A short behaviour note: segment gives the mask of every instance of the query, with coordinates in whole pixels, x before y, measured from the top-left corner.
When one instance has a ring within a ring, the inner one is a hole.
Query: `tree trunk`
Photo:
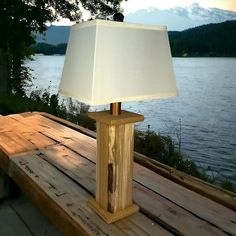
[[[9,93],[11,92],[10,87],[9,68],[8,57],[6,49],[2,48],[0,48],[0,93]]]

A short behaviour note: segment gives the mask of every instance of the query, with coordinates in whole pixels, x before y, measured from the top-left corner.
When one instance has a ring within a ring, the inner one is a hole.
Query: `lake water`
[[[181,133],[182,152],[187,155],[189,159],[196,161],[203,169],[209,166],[215,170],[221,175],[228,178],[236,184],[236,58],[173,58],[177,84],[179,91],[179,96],[175,98],[164,100],[158,100],[123,103],[123,108],[132,111],[145,115],[145,121],[139,124],[137,128],[145,130],[149,124],[151,129],[162,134],[168,134],[177,140],[177,135],[180,129],[180,119],[182,124]],[[37,55],[34,60],[26,63],[33,69],[34,83],[31,89],[47,89],[52,93],[57,93],[60,78],[64,61],[64,56],[45,56]],[[92,107],[93,111],[104,107]],[[213,176],[216,173],[212,172]]]

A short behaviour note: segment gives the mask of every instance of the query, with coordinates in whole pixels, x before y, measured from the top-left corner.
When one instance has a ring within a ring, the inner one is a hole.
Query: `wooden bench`
[[[65,235],[197,235],[236,235],[236,228],[235,195],[215,189],[215,193],[219,196],[217,202],[207,197],[193,191],[182,185],[168,179],[139,164],[135,163],[133,184],[134,192],[134,201],[141,207],[139,212],[115,223],[110,225],[106,224],[98,215],[91,210],[87,203],[90,198],[95,195],[95,178],[96,144],[95,133],[58,118],[46,114],[34,113],[26,113],[0,117],[0,167],[9,175],[31,200],[52,222],[58,226]],[[168,177],[179,179],[179,172],[170,173]],[[207,194],[215,188],[206,184]],[[193,181],[193,186],[197,185],[201,189],[204,183],[197,183]],[[168,168],[162,172],[159,168],[161,175],[167,175]],[[186,184],[190,182],[191,177],[186,177]],[[140,154],[139,161],[143,161]]]

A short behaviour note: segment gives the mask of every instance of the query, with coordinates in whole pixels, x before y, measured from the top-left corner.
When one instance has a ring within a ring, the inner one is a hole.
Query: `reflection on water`
[[[164,100],[143,101],[124,103],[123,106],[124,109],[140,113],[145,116],[145,121],[136,125],[140,129],[147,129],[148,124],[155,131],[165,134],[170,134],[174,139],[179,131],[179,121],[181,118],[182,126],[182,152],[186,154],[191,159],[195,161],[204,168],[210,166],[231,179],[236,183],[236,82],[236,58],[174,58],[174,64],[179,96],[175,98]],[[36,78],[32,88],[49,89],[51,93],[56,93],[57,91],[64,61],[64,56],[36,56],[35,61],[27,62],[34,71],[33,74]],[[94,107],[91,109],[102,109],[105,107]]]

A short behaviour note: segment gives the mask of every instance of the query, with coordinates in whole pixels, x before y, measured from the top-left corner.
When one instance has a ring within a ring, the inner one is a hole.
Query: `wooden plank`
[[[4,130],[6,129],[8,130],[11,129],[12,123],[10,118],[6,116],[1,116],[0,119],[0,132],[6,131]]]
[[[50,129],[50,126],[46,125],[46,123],[42,121],[43,122],[38,122],[39,115],[32,113],[33,114],[25,117],[18,114],[8,116],[7,118],[9,119],[7,125],[7,127],[12,127],[12,125],[16,126],[17,124],[20,128],[19,132],[20,130],[23,134],[23,132],[28,132],[32,131],[37,132],[41,131],[43,128],[44,127]],[[11,124],[8,123],[11,122]]]
[[[54,139],[58,142],[63,143],[69,145],[73,145],[74,149],[75,149],[79,150],[81,155],[87,156],[91,155],[91,152],[93,152],[93,159],[95,162],[96,154],[96,149],[93,148],[96,146],[96,141],[95,139],[64,126],[53,121],[36,113],[32,117],[28,117],[24,119],[21,119],[18,121],[26,125],[27,124],[31,124],[34,128],[36,130],[50,139]]]
[[[95,161],[96,155],[95,147],[96,141],[90,138],[85,136],[78,133],[73,130],[70,138],[63,138],[63,134],[60,133],[60,139],[64,139],[63,143],[67,146],[78,152],[82,155],[88,157],[91,161]],[[177,203],[182,207],[183,207],[192,212],[198,212],[199,216],[205,219],[209,220],[213,219],[213,224],[215,223],[213,217],[209,218],[217,208],[217,214],[221,215],[222,209],[219,208],[219,206],[210,204],[211,208],[207,211],[206,210],[198,211],[205,207],[200,206],[205,206],[204,199],[197,195],[192,195],[188,193],[182,200],[182,201]],[[159,191],[162,195],[167,197],[174,202],[176,195],[174,195],[163,193],[165,184],[169,185],[169,182],[163,179],[162,183],[163,189],[162,187],[162,192]],[[58,125],[49,123],[50,126],[54,126],[56,130],[55,132],[51,128],[49,133],[45,132],[45,134],[55,139],[58,139],[57,134]],[[177,189],[175,191],[183,193],[189,192],[184,188]],[[48,119],[45,120],[38,116],[39,125],[42,122],[47,123]],[[149,186],[148,180],[144,183],[148,187],[152,188],[154,186]],[[196,198],[198,203],[196,205],[195,201]],[[62,130],[61,126],[58,130]],[[200,198],[202,201],[198,202]],[[224,218],[223,216],[218,219]],[[137,173],[141,173],[138,170]],[[135,175],[139,177],[139,174]],[[157,176],[154,173],[153,176]],[[191,205],[191,208],[187,207]],[[225,213],[226,216],[229,213]],[[54,123],[56,122],[50,121]],[[136,174],[136,169],[135,172]]]
[[[32,153],[18,155],[11,159],[10,175],[19,185],[50,219],[62,229],[66,235],[134,235],[133,232],[124,232],[123,229],[127,223],[126,220],[121,220],[118,227],[116,224],[108,225],[88,207],[87,203],[91,195],[87,193],[84,189],[44,160],[40,158],[33,152]],[[156,225],[154,235],[170,235],[167,231]],[[148,235],[146,232],[140,229],[138,234]],[[135,219],[131,219],[132,223]]]
[[[175,170],[175,169],[154,160],[136,152],[134,154],[134,160],[138,163],[169,179],[181,185],[194,191],[215,201],[236,211],[236,194],[225,190],[216,186],[210,184],[201,180],[188,175],[180,171]],[[96,133],[87,129],[85,129],[68,121],[60,119],[60,123],[66,125],[91,137],[96,138]],[[57,121],[57,117],[50,115],[44,112],[42,115],[51,119]]]
[[[33,150],[37,147],[31,143],[23,137],[17,133],[10,131],[9,131],[7,132],[0,133],[0,148],[2,147],[8,155],[11,155],[22,152],[25,152],[29,150]]]
[[[38,148],[41,148],[55,144],[57,143],[55,141],[40,133],[36,132],[24,132],[26,133],[22,133],[22,136],[28,141],[33,144]]]
[[[197,214],[200,218],[220,227],[220,228],[225,229],[229,232],[236,230],[235,227],[236,225],[234,224],[236,216],[235,212],[215,202],[210,199],[204,197],[171,181],[156,174],[149,170],[150,175],[144,183],[141,177],[146,173],[143,167],[141,172],[138,167],[141,165],[136,164],[134,168],[134,180],[141,183],[145,186],[151,189],[155,187],[155,191],[175,203],[178,198],[177,204],[187,210],[193,213],[193,214]],[[75,151],[80,153],[85,156],[92,161],[95,161],[95,157],[96,155],[95,150],[88,149],[84,146],[84,142],[80,142],[78,138],[74,140],[69,140],[65,145]],[[152,177],[157,179],[158,178],[163,180],[158,182],[161,189],[154,183],[150,185]],[[164,190],[169,190],[173,189],[165,186],[175,186],[175,195],[172,190],[168,195]],[[148,169],[145,168],[147,172]],[[181,196],[181,201],[179,200]],[[90,152],[90,154],[87,153]]]
[[[59,131],[55,135],[54,130],[57,131],[58,127],[58,124],[52,121],[49,122],[49,125],[45,125],[45,120],[38,115],[37,118],[37,125],[36,129],[40,128],[44,128],[44,130],[50,130],[50,134],[54,139],[58,139],[59,134],[61,139],[68,147],[80,152],[80,153],[88,158],[94,162],[96,156],[95,147],[96,141],[83,135],[79,134],[73,130],[70,132],[71,129],[66,128],[65,130],[62,125],[59,125]],[[198,210],[199,208],[203,204],[198,202],[199,200],[196,201],[199,203],[191,202],[191,199],[195,199],[197,197],[192,197],[191,194],[187,195],[183,194],[186,196],[182,198],[182,202],[176,203],[181,205],[180,206],[192,212],[198,212],[200,218],[206,219],[210,221],[212,218],[213,220],[213,225],[216,218],[218,218],[220,222],[222,218],[222,214],[217,205],[210,205],[210,210],[208,207],[202,211]],[[169,195],[165,195],[168,194],[163,191],[165,184],[169,184],[162,180],[162,188],[161,192],[158,188],[158,192],[164,196],[167,196],[171,200],[175,201],[176,193],[171,199]],[[215,208],[217,213],[218,217],[213,219],[212,217],[209,219],[209,217]],[[152,185],[149,186],[148,180],[140,183],[144,184],[148,187],[152,188]],[[183,193],[187,189],[183,190],[176,189],[177,193],[179,192]],[[70,135],[71,139],[67,137],[64,132],[66,130],[66,134]],[[192,209],[188,208],[188,206],[192,206]],[[52,130],[50,126],[54,126]],[[225,214],[227,219],[228,219],[227,214]],[[235,222],[233,219],[231,223]],[[30,115],[28,118],[32,118]],[[46,120],[48,123],[48,118]],[[169,172],[172,173],[172,171]],[[204,212],[204,214],[201,213]],[[225,213],[225,208],[224,211]]]
[[[156,192],[160,193],[164,197],[173,201],[178,205],[189,211],[194,213],[199,217],[213,224],[218,226],[224,230],[231,233],[236,233],[236,224],[234,223],[236,218],[236,212],[223,206],[224,205],[219,204],[188,189],[182,186],[176,185],[174,182],[162,177],[162,176],[155,174],[150,170],[136,163],[135,165],[134,178],[135,180],[151,189]]]
[[[23,119],[19,119],[18,121],[23,124],[26,125],[31,125],[35,131],[42,133],[49,137],[57,137],[57,141],[60,142],[65,142],[65,141],[73,139],[73,137],[75,137],[79,136],[80,138],[84,137],[84,141],[88,143],[87,135],[82,134],[78,132],[60,124],[53,121],[36,113],[29,117],[27,117]]]
[[[189,235],[193,236],[206,235],[228,235],[228,232],[224,232],[221,228],[217,228],[211,225],[206,221],[204,221],[193,215],[189,214],[189,212],[169,201],[157,194],[150,190],[146,188],[142,188],[141,184],[134,184],[134,199],[139,205],[142,204],[140,207],[142,212],[144,212],[147,216],[155,221],[161,225],[163,225],[174,233],[178,235]]]
[[[16,153],[23,152],[21,151],[33,150],[36,148],[41,148],[50,145],[55,144],[55,141],[54,141],[43,135],[34,130],[29,122],[26,124],[20,123],[22,122],[18,121],[25,118],[20,115],[14,115],[6,117],[2,117],[5,119],[0,119],[1,124],[3,128],[1,129],[0,136],[0,144],[9,155]],[[17,116],[19,120],[16,119]]]
[[[88,144],[83,140],[85,139],[81,140],[79,139],[81,138],[78,137],[71,139],[64,142],[64,144],[73,150],[88,158],[92,161],[95,161],[96,157],[96,154],[95,147],[92,147],[92,143],[90,140],[90,145],[86,145]],[[197,194],[193,194],[193,192],[191,191],[187,191],[189,190],[180,186],[179,185],[179,190],[176,191],[181,192],[186,192],[188,193],[186,197],[187,198],[183,198],[181,206],[187,209],[188,209],[186,205],[196,206],[195,207],[195,209],[191,209],[192,212],[199,212],[200,216],[204,218],[206,216],[201,216],[199,209],[201,205],[204,206],[204,199],[206,199],[202,197]],[[234,204],[235,199],[234,201],[233,195],[229,195],[225,192],[221,192],[217,189],[211,188],[212,190],[212,195],[216,192],[220,192],[221,199],[223,197],[228,199],[227,201],[231,203],[231,205]],[[222,209],[227,212],[227,209],[223,208],[223,207],[219,207],[219,204],[213,204],[210,200],[208,201],[212,203],[209,205],[213,207],[209,211],[209,215],[211,215],[211,212],[218,208],[217,212],[217,214],[221,215]],[[197,196],[197,199],[201,199],[201,203],[195,204],[190,203],[192,198],[194,200]],[[169,181],[165,179],[167,178],[162,178],[163,182],[163,186],[164,186],[170,182],[174,183],[172,182],[174,181]],[[149,188],[153,187],[148,185],[148,180],[143,184]],[[140,173],[136,169],[138,165],[135,165],[134,173]],[[174,195],[170,198],[173,202],[174,200]],[[152,172],[151,172],[153,176],[159,176]],[[178,185],[175,184],[176,188],[178,189]],[[161,195],[162,194],[165,195],[165,194],[159,191]],[[137,174],[135,178],[136,180],[136,177],[140,175],[138,174]],[[206,211],[202,211],[203,214]],[[201,186],[204,187],[203,183]],[[161,189],[165,189],[164,187]],[[169,198],[171,195],[170,193]]]
[[[27,140],[38,147],[39,148],[45,147],[46,146],[55,144],[55,141],[54,141],[39,133],[39,130],[35,129],[35,128],[31,122],[23,122],[21,121],[28,117],[32,117],[34,115],[31,113],[20,113],[22,114],[18,114],[7,116],[10,118],[9,122],[11,122],[11,131],[19,133],[21,135]]]
[[[136,162],[141,165],[144,166],[158,174],[164,176],[164,177],[169,179],[174,182],[179,184],[191,190],[215,201],[221,204],[234,210],[236,210],[236,194],[232,192],[230,192],[214,185],[212,185],[208,183],[197,178],[195,178],[182,172],[156,161],[141,154],[135,152],[134,156],[135,162]]]
[[[40,119],[42,116],[36,114],[32,114],[32,116],[24,117],[17,115],[13,115],[10,117],[11,121],[15,121],[16,122],[14,123],[19,125],[21,130],[19,130],[21,133],[33,131],[34,132],[40,132],[44,130],[49,130],[51,129],[50,124],[52,127],[55,126],[61,130],[59,131],[63,130],[63,126],[58,126],[57,127],[57,123],[53,122],[54,123],[48,124],[47,125],[47,120],[42,120]]]
[[[80,132],[80,133],[85,134],[88,136],[95,138],[96,138],[96,132],[93,131],[83,127],[79,125],[77,125],[71,122],[66,120],[52,115],[44,112],[34,112],[33,114],[35,113],[50,119],[51,120],[55,121],[60,124],[65,125],[65,126]]]
[[[10,130],[12,131],[1,132],[0,135],[0,148],[4,150],[9,156],[12,155],[19,153],[25,152],[52,145],[56,143],[55,141],[39,133],[35,132],[27,132],[21,133],[16,130]]]
[[[36,155],[42,158],[47,161],[67,175],[69,176],[85,188],[93,195],[95,195],[95,167],[93,163],[69,150],[63,146],[59,145],[60,146],[55,146],[50,148],[44,149],[39,151]],[[135,214],[125,219],[125,221],[135,219],[139,220],[137,224],[136,227],[141,227],[143,231],[144,231],[149,235],[155,235],[156,232],[159,232],[161,235],[167,232],[162,230],[156,223],[145,217],[139,214]],[[142,224],[139,224],[141,220]]]
[[[192,191],[191,194],[189,192],[184,198],[183,197],[181,202],[178,202],[178,204],[188,210],[189,210],[194,213],[197,212],[199,216],[203,219],[205,219],[214,224],[218,221],[217,224],[221,223],[221,225],[227,226],[228,224],[224,224],[224,216],[227,216],[227,212],[223,207],[219,207],[216,203],[212,205],[212,200],[211,202],[210,200],[211,204],[210,203],[211,208],[206,210],[207,209],[200,211],[197,209],[202,209],[207,204],[204,204],[204,198],[200,198],[202,197],[197,195],[192,195]],[[95,149],[95,141],[91,140],[91,138],[88,138],[89,141],[86,141],[86,136],[76,135],[76,134],[70,139],[65,138],[64,144],[69,147],[90,159],[90,160],[95,161],[96,152]],[[176,195],[172,195],[170,193],[167,197],[174,202],[175,200]],[[215,210],[216,209],[217,209],[217,214],[221,217],[210,217]],[[183,188],[177,189],[176,192],[184,192],[184,193],[188,192]],[[47,133],[47,135],[49,135],[53,138],[57,138],[52,134],[56,134],[52,132],[51,134]],[[162,185],[165,186],[166,183],[168,187],[168,181],[164,181]],[[146,181],[145,184],[148,187],[153,187],[148,185],[148,181]],[[163,193],[159,191],[163,196],[166,196],[165,193]],[[226,212],[226,213],[222,215],[222,211]],[[195,202],[193,201],[197,201],[197,205]],[[199,199],[201,200],[199,203]],[[228,217],[225,218],[228,219]],[[187,207],[190,206],[192,207]]]
[[[36,114],[34,118],[30,117],[21,121],[21,122],[25,123],[29,123],[29,122],[34,125],[35,129],[38,129],[40,133],[41,133],[48,137],[48,138],[56,140],[57,142],[65,144],[67,146],[69,146],[75,150],[77,150],[80,154],[84,156],[89,156],[87,157],[92,158],[92,161],[95,161],[96,157],[96,141],[95,139],[71,129],[64,126],[46,118]]]
[[[23,119],[23,117],[19,115],[8,115],[10,116],[6,116],[0,117],[0,132],[11,131],[16,131],[16,130],[22,133],[24,132],[28,132],[33,130],[29,123],[27,124],[23,124],[18,121],[18,120]],[[15,117],[17,118],[14,118]]]
[[[12,139],[6,136],[5,133],[0,133],[0,150],[2,150],[7,156],[9,153],[13,153],[15,152],[14,143],[13,141],[12,143]]]
[[[48,181],[41,177],[38,173],[33,171],[31,166],[27,165],[23,165],[19,163],[12,160],[10,174],[11,176],[36,206],[38,206],[41,211],[55,224],[60,228],[64,230],[64,233],[67,233],[69,235],[75,235],[79,232],[83,235],[87,235],[84,229],[80,228],[75,224],[64,210],[62,210],[60,206],[56,201],[52,201],[51,199],[55,193],[53,186],[53,184],[50,190],[50,180]],[[22,160],[22,163],[26,163],[29,158],[23,159],[17,157],[18,161]],[[36,176],[40,176],[40,178],[36,179]],[[68,217],[67,221],[63,220]],[[51,190],[52,192],[46,193]],[[27,168],[28,169],[22,169]]]
[[[179,234],[200,235],[198,234],[209,235],[226,235],[224,232],[216,227],[214,227],[206,221],[200,219],[194,215],[190,213],[184,209],[176,205],[172,202],[166,199],[136,182],[134,182],[134,199],[136,203],[140,206],[141,210],[153,217],[153,221],[154,220],[163,225],[171,230],[175,233]],[[95,167],[93,163],[82,157],[70,150],[62,146],[56,146],[39,151],[41,152],[40,156],[54,165],[59,169],[78,182],[85,188],[94,194],[95,192]],[[66,165],[64,164],[70,162]]]

